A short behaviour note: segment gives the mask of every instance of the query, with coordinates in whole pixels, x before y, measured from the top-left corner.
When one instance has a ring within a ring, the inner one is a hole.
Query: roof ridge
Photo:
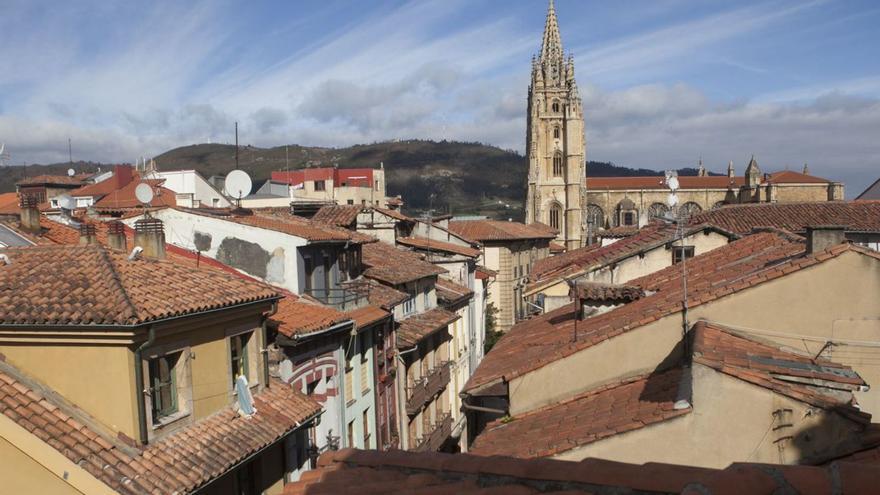
[[[117,268],[116,262],[113,258],[102,245],[96,245],[96,249],[100,252],[102,257],[109,266],[114,280],[119,288],[125,301],[131,310],[133,315],[128,318],[128,323],[132,323],[132,320],[137,321],[140,317],[138,309],[132,300],[129,294],[128,289],[123,282],[121,274]]]

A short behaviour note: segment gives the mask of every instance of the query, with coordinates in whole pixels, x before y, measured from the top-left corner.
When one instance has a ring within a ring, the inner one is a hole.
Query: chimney
[[[108,223],[108,244],[110,248],[124,252],[127,251],[127,242],[125,234],[125,228],[123,223],[118,221],[112,221]]]
[[[816,226],[808,226],[806,229],[806,253],[810,254],[822,251],[833,246],[846,242],[845,233],[847,226],[839,225],[818,225]]]
[[[20,198],[20,205],[21,209],[20,218],[21,227],[28,232],[37,233],[41,232],[40,221],[40,213],[37,207],[38,203],[38,200],[36,196],[28,194],[23,194]]]
[[[125,165],[115,165],[112,180],[114,180],[117,189],[120,189],[129,184],[133,179],[133,174],[132,167]]]
[[[79,245],[91,245],[97,243],[96,229],[94,224],[86,223],[82,223],[79,227]]]
[[[150,217],[146,217],[135,222],[135,231],[134,244],[143,248],[143,255],[152,258],[165,259],[165,239],[163,226],[162,222],[158,219]]]

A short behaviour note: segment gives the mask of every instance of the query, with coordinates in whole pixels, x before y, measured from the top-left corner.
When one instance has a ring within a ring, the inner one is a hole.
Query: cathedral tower
[[[542,222],[560,231],[557,239],[570,250],[585,244],[585,234],[582,219],[582,209],[585,204],[585,137],[581,98],[575,81],[573,57],[565,58],[553,0],[550,0],[540,55],[532,60],[532,74],[528,97],[526,149],[529,159],[528,189],[526,208],[526,223]]]

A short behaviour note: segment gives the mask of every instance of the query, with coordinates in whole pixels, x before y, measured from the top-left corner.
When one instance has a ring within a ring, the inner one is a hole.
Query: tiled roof
[[[735,233],[745,234],[758,227],[775,227],[797,233],[805,232],[807,226],[828,225],[845,225],[848,231],[855,232],[880,233],[880,201],[858,201],[854,202],[774,203],[765,203],[727,206],[717,209],[704,212],[693,217],[690,223],[710,223]]]
[[[481,265],[476,265],[476,272],[475,277],[478,279],[483,280],[497,276],[497,271],[493,270]]]
[[[674,265],[627,283],[654,293],[638,300],[577,323],[577,339],[572,339],[574,324],[574,307],[568,305],[518,324],[511,328],[487,355],[465,386],[465,391],[480,388],[502,379],[509,380],[620,334],[680,311],[682,299],[681,267]],[[820,263],[846,252],[852,251],[880,259],[880,253],[849,244],[843,244],[809,255],[804,255],[804,245],[801,239],[786,233],[777,231],[756,233],[688,260],[688,306],[693,308],[727,295]]]
[[[17,182],[16,185],[20,186],[45,185],[80,186],[84,184],[83,176],[76,176],[72,177],[63,175],[40,175],[38,176],[25,178]]]
[[[467,239],[478,242],[541,239],[555,239],[557,232],[548,226],[536,222],[528,225],[518,222],[509,222],[493,220],[464,220],[462,221],[450,221],[448,225],[449,230]]]
[[[207,212],[203,209],[177,208],[188,213],[221,219],[258,228],[275,231],[303,238],[313,242],[336,241],[340,242],[347,241],[358,242],[348,230],[313,221],[298,216],[283,213],[271,214],[262,212],[251,215],[236,215],[226,211]]]
[[[235,305],[275,298],[279,294],[269,286],[212,270],[199,270],[171,262],[146,259],[128,260],[126,255],[97,245],[87,246],[48,246],[7,249],[3,251],[11,260],[10,264],[0,267],[0,285],[6,289],[0,295],[0,306],[5,308],[0,317],[0,324],[69,325],[133,325]]]
[[[273,381],[271,387],[253,395],[256,414],[249,418],[241,417],[235,407],[228,407],[140,450],[119,445],[113,435],[96,426],[96,422],[68,404],[54,393],[35,383],[7,364],[0,362],[0,412],[120,494],[189,493],[228,472],[241,461],[274,443],[320,412],[321,405],[282,382]]]
[[[832,182],[830,180],[790,170],[784,170],[782,171],[774,172],[766,175],[764,179],[764,183],[777,184],[808,184],[812,183],[821,184],[827,184]]]
[[[143,181],[133,180],[120,189],[116,189],[110,192],[94,204],[94,208],[108,210],[134,208],[139,208],[143,205],[137,198],[135,194],[137,186],[141,183],[147,183],[152,186],[154,192],[154,196],[150,204],[151,207],[157,207],[172,206],[176,205],[176,192],[161,186],[164,180],[147,180]]]
[[[438,278],[435,287],[438,300],[442,305],[449,305],[457,303],[463,300],[469,299],[473,296],[474,292],[466,287],[452,281],[442,278]]]
[[[590,245],[575,249],[559,255],[539,260],[533,265],[530,275],[530,282],[528,290],[539,287],[562,278],[586,272],[639,254],[663,245],[672,241],[676,238],[677,232],[676,226],[658,223],[654,223],[640,229],[636,234],[619,240],[605,246],[598,244]],[[691,226],[684,235],[692,235],[701,231],[715,230],[730,237],[734,235],[711,226],[702,224]]]
[[[377,322],[390,317],[392,314],[377,306],[369,305],[346,313],[347,317],[353,320],[358,328],[362,328],[373,324]]]
[[[410,298],[409,294],[402,292],[373,280],[364,278],[342,283],[346,288],[360,295],[367,295],[370,304],[375,305],[387,310],[391,310],[395,306],[405,301]]]
[[[637,234],[641,229],[636,225],[622,225],[606,229],[598,230],[595,235],[600,238],[617,239],[628,237]]]
[[[447,252],[473,258],[477,257],[481,254],[480,250],[443,241],[439,241],[431,239],[411,237],[405,238],[397,238],[397,243],[407,246],[426,250]]]
[[[380,452],[343,449],[322,454],[318,461],[318,469],[304,473],[299,481],[285,486],[283,495],[359,495],[382,494],[435,495],[529,495],[542,493],[611,495],[616,494],[645,494],[730,495],[734,494],[773,495],[784,493],[816,494],[825,493],[870,493],[875,489],[880,467],[840,462],[824,467],[735,463],[723,470],[657,463],[638,465],[591,458],[579,462],[544,459],[518,459],[498,456],[486,457],[466,454],[424,453],[397,451]]]
[[[310,302],[295,295],[291,294],[279,301],[277,311],[270,319],[276,323],[278,332],[287,337],[293,337],[326,329],[334,325],[351,319],[348,315],[327,306]]]
[[[586,186],[588,190],[625,190],[658,189],[667,190],[664,176],[635,176],[631,177],[586,177]],[[732,178],[725,176],[678,176],[679,184],[681,189],[723,189],[732,188],[737,189],[745,184],[744,176],[739,176]]]
[[[717,324],[699,321],[691,331],[693,361],[753,384],[769,389],[775,392],[812,405],[833,410],[857,421],[869,423],[871,415],[857,410],[852,392],[861,389],[867,385],[861,377],[849,367],[822,359],[814,359],[779,346],[757,341]]]
[[[550,242],[549,247],[551,254],[560,254],[565,252],[566,251],[566,247],[561,244],[554,242]]]
[[[328,205],[320,208],[312,218],[313,221],[341,227],[348,227],[353,225],[357,220],[357,218],[363,209],[361,205]]]
[[[8,192],[0,194],[0,215],[7,214],[16,214],[20,213],[19,199],[17,192]]]
[[[364,273],[366,277],[372,278],[391,285],[397,285],[444,273],[446,270],[429,262],[425,261],[422,255],[408,250],[398,248],[383,242],[375,242],[363,246],[362,255],[363,264],[368,267]]]
[[[374,210],[382,214],[395,219],[399,221],[408,222],[414,222],[414,219],[410,217],[405,215],[397,210],[388,209],[384,208],[377,207],[373,207]]]
[[[441,308],[435,308],[433,309],[411,317],[399,322],[398,332],[398,348],[403,349],[410,348],[416,345],[424,339],[438,331],[445,329],[448,325],[461,318],[456,314]]]
[[[479,455],[501,455],[521,458],[548,457],[618,434],[638,429],[692,412],[691,406],[675,410],[674,405],[678,397],[682,374],[681,368],[674,368],[666,371],[633,379],[603,387],[560,403],[519,416],[501,419],[489,423],[481,434],[477,437],[468,452]]]
[[[582,281],[570,290],[570,295],[576,295],[577,299],[582,299],[597,301],[610,301],[631,302],[645,296],[645,292],[640,287],[631,285],[619,284],[609,284],[597,282]]]

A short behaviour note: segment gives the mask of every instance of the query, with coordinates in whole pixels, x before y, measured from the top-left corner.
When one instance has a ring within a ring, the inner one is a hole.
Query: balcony
[[[436,397],[446,386],[450,380],[450,362],[443,362],[419,380],[411,387],[407,387],[407,393],[406,410],[408,415],[415,415],[428,403]]]
[[[307,289],[303,291],[303,294],[314,298],[326,305],[341,311],[348,311],[359,308],[368,303],[368,295],[357,291],[346,288],[319,288],[317,289]]]
[[[421,436],[418,444],[413,450],[420,452],[434,452],[439,451],[447,439],[451,436],[452,430],[452,419],[450,413],[444,413],[433,425],[433,429],[429,432]]]

